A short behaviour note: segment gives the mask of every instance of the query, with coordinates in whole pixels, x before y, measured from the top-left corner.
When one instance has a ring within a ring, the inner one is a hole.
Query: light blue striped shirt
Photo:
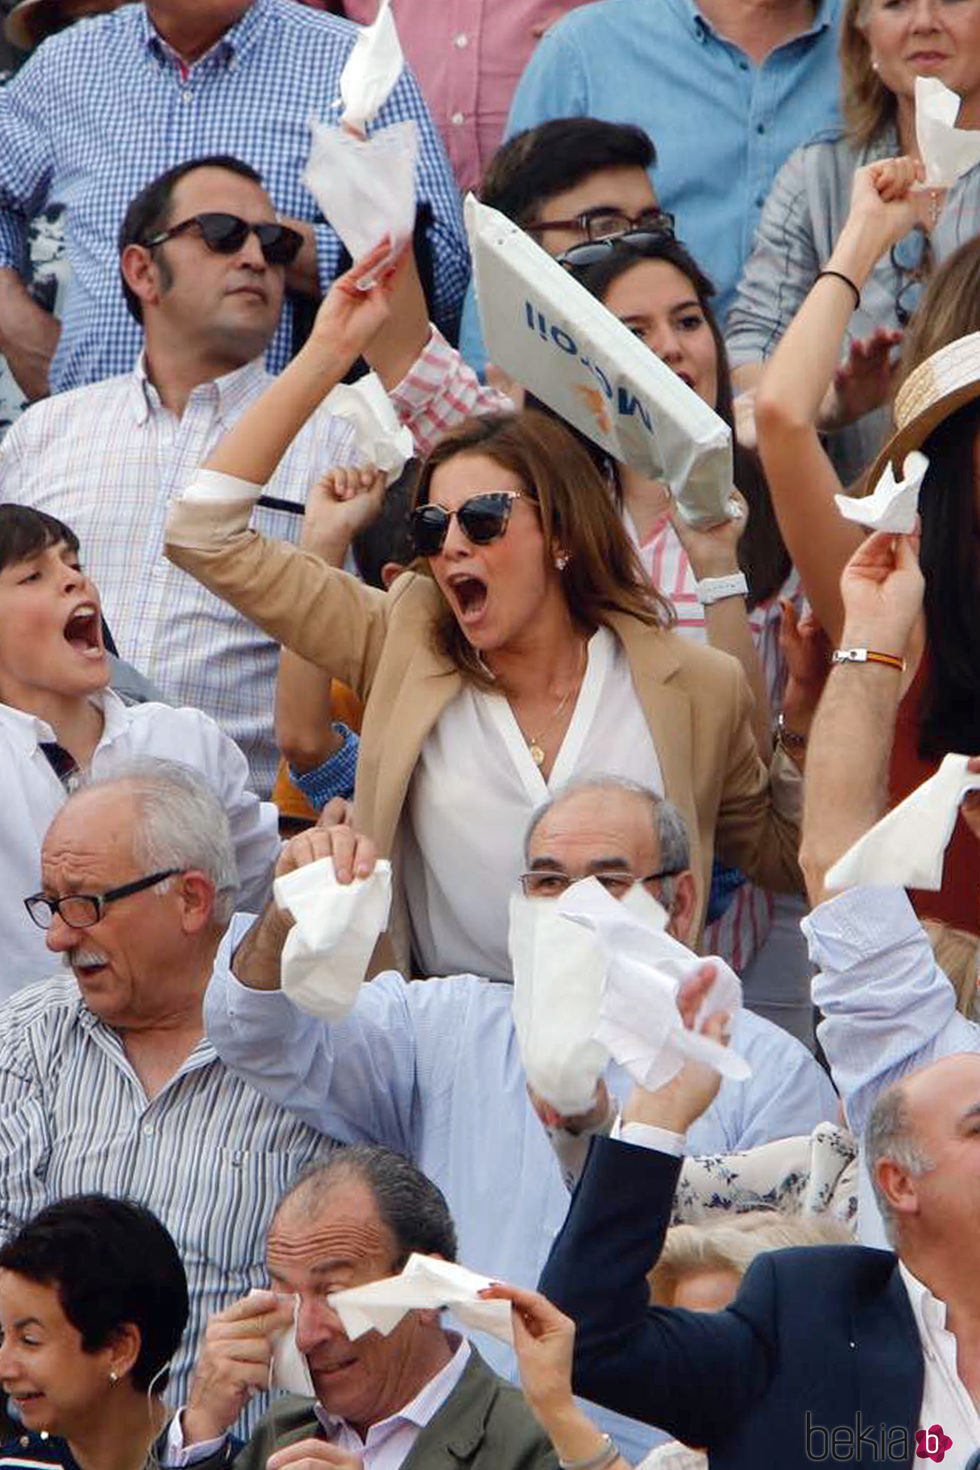
[[[185,1401],[196,1347],[209,1316],[268,1280],[264,1265],[265,1237],[275,1206],[289,1184],[309,1162],[332,1151],[333,1141],[265,1098],[227,1070],[206,1038],[201,1040],[166,1086],[149,1100],[117,1034],[84,1005],[73,976],[62,974],[20,991],[0,1012],[0,1227],[9,1234],[47,1203],[68,1195],[93,1191],[133,1199],[152,1210],[174,1235],[188,1278],[191,1316],[175,1361],[167,1399],[178,1404]],[[237,1428],[250,1429],[262,1406],[255,1400]]]

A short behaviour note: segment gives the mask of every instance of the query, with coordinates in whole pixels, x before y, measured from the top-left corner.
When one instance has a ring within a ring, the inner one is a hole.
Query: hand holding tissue
[[[947,189],[980,161],[980,131],[957,128],[955,124],[961,103],[959,95],[948,88],[936,77],[917,76],[915,80],[915,116],[917,144],[925,170],[924,187],[932,189]]]
[[[929,459],[919,451],[912,451],[905,458],[902,469],[902,479],[896,482],[891,461],[887,464],[871,495],[863,497],[851,497],[836,493],[835,500],[840,514],[846,519],[872,529],[908,535],[915,529],[921,485],[929,467]]]
[[[292,915],[295,923],[286,940],[282,953],[281,982],[283,991],[296,1006],[331,1023],[342,1020],[353,1008],[377,941],[387,925],[391,901],[391,869],[388,861],[380,859],[371,875],[342,885],[337,882],[332,858],[326,857],[277,878],[272,888],[276,906]]]
[[[414,453],[414,441],[410,430],[400,424],[392,402],[376,374],[371,372],[352,385],[340,384],[329,393],[325,401],[326,411],[349,422],[354,427],[354,448],[361,461],[372,465],[385,474],[388,486],[396,479]]]
[[[960,802],[968,791],[980,789],[980,775],[967,771],[968,756],[948,753],[935,774],[915,790],[864,835],[830,868],[825,877],[826,889],[835,890],[858,886],[900,886],[936,892],[942,887],[944,854],[952,835]]]
[[[399,1275],[329,1294],[328,1301],[340,1318],[347,1336],[353,1341],[372,1329],[387,1336],[410,1310],[450,1308],[461,1324],[473,1330],[487,1332],[509,1344],[513,1343],[510,1302],[501,1300],[482,1300],[478,1293],[491,1285],[491,1279],[454,1263],[439,1258],[413,1253]]]

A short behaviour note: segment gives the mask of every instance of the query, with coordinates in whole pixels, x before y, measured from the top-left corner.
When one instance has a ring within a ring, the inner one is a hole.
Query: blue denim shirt
[[[678,235],[717,287],[717,315],[724,322],[743,263],[750,252],[761,209],[777,171],[792,151],[818,132],[839,124],[837,38],[841,0],[821,0],[812,26],[758,64],[711,28],[692,0],[600,0],[569,13],[541,39],[517,87],[508,124],[508,136],[550,119],[577,114],[640,125],[650,134],[658,153],[652,177],[662,206],[676,215]],[[470,288],[461,341],[464,355],[474,367],[483,368],[482,348],[476,349]]]

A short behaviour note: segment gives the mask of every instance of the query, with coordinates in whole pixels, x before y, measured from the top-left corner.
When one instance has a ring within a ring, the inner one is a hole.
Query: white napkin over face
[[[967,755],[947,754],[935,774],[916,789],[858,840],[826,873],[825,887],[834,890],[858,886],[900,886],[937,892],[941,888],[945,850],[951,838],[961,800],[968,791],[980,789],[980,775],[967,772]]]
[[[380,859],[371,875],[342,886],[337,882],[332,858],[327,857],[277,878],[272,886],[276,906],[290,913],[295,921],[282,950],[281,983],[284,993],[301,1009],[334,1023],[348,1015],[356,1000],[377,940],[386,928],[391,900],[391,863]]]
[[[341,120],[348,127],[364,133],[392,92],[404,68],[404,58],[389,0],[381,0],[375,22],[361,30],[340,76],[340,90],[343,109]]]
[[[372,1329],[388,1336],[409,1311],[423,1308],[440,1309],[448,1307],[463,1325],[473,1330],[484,1331],[512,1345],[511,1307],[509,1302],[501,1300],[482,1301],[477,1293],[491,1284],[491,1279],[457,1264],[413,1252],[400,1275],[330,1294],[327,1301],[338,1314],[348,1337],[353,1341]]]
[[[670,1081],[689,1059],[708,1064],[730,1080],[743,1081],[752,1074],[748,1063],[726,1046],[685,1027],[675,1001],[680,986],[706,962],[664,931],[656,932],[634,916],[624,902],[613,899],[594,878],[571,886],[558,905],[565,917],[593,933],[603,957],[605,969],[596,1037],[640,1085],[652,1091]],[[711,957],[718,972],[698,1015],[696,1026],[720,1009],[732,1016],[742,1003],[740,980],[722,959]]]
[[[902,468],[902,479],[896,482],[892,465],[889,461],[879,479],[872,494],[864,497],[851,497],[835,493],[835,500],[839,511],[844,518],[875,530],[906,534],[914,530],[921,486],[929,467],[929,459],[919,451],[912,451],[905,457]]]
[[[363,460],[385,473],[389,485],[396,479],[415,450],[413,437],[410,430],[400,424],[394,407],[380,379],[373,371],[351,385],[340,384],[328,393],[325,403],[329,412],[346,420],[354,426],[355,449]]]
[[[916,138],[926,174],[924,188],[950,188],[961,176],[980,162],[980,131],[956,128],[955,124],[961,103],[960,96],[945,86],[938,78],[917,76],[915,82]]]

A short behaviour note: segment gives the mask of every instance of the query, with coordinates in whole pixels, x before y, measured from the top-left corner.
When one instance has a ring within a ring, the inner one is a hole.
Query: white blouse
[[[572,718],[547,781],[535,763],[505,696],[467,685],[449,704],[424,742],[409,790],[398,848],[409,908],[415,956],[425,976],[468,972],[500,980],[512,979],[507,941],[509,900],[524,869],[523,840],[533,812],[571,779],[588,774],[627,777],[663,794],[662,773],[654,744],[633,684],[626,654],[611,630],[600,628],[589,640],[585,673]]]

